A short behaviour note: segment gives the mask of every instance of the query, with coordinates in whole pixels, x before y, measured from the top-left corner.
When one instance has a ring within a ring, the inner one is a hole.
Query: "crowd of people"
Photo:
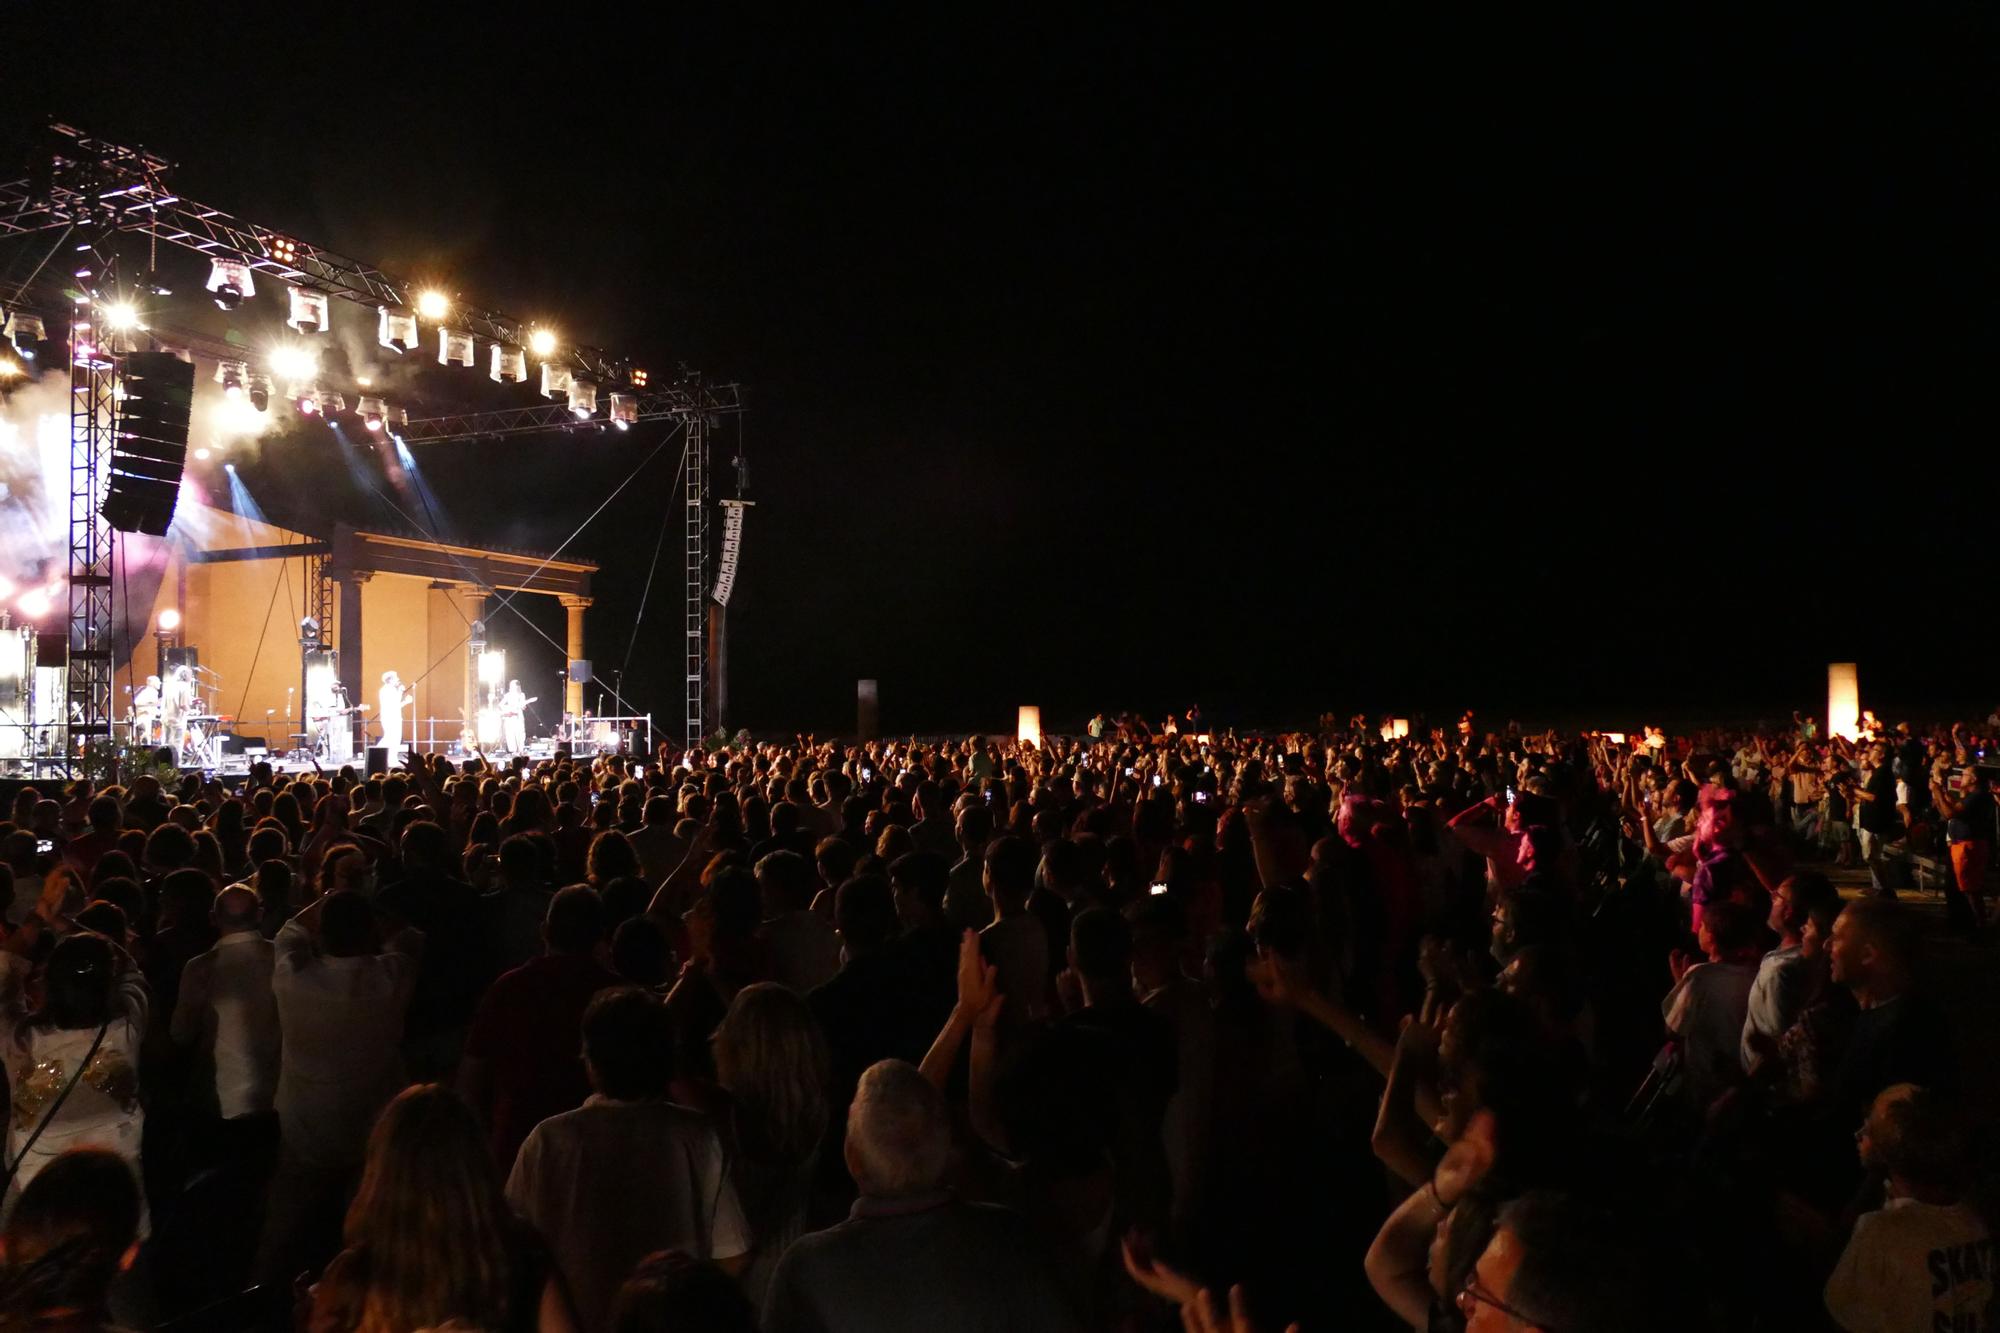
[[[0,1047],[12,1095],[0,1256],[0,1329],[310,1329],[317,1333],[968,1329],[1969,1330],[1996,1328],[1986,1120],[1961,1095],[1958,1014],[1930,991],[1913,888],[1942,888],[1952,930],[1983,939],[1995,827],[1993,727],[1897,728],[1863,743],[1820,735],[1810,719],[1754,733],[1583,735],[1336,722],[1293,736],[1212,735],[1193,711],[1160,731],[1095,720],[1079,739],[766,743],[496,768],[417,755],[393,775],[252,773],[247,781],[22,788],[0,833]]]

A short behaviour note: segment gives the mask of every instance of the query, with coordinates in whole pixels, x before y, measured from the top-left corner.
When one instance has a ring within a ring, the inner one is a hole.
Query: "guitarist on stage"
[[[518,754],[526,751],[525,728],[525,707],[536,700],[525,695],[517,680],[510,680],[506,690],[499,702],[502,724],[502,749],[510,754]]]

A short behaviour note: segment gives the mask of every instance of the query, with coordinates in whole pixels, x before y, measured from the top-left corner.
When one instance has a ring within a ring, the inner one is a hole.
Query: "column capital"
[[[594,599],[589,596],[564,594],[559,596],[560,604],[566,609],[584,609],[592,605]]]

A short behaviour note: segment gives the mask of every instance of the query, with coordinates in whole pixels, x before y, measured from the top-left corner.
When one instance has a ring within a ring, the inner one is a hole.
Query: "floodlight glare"
[[[557,347],[557,339],[555,333],[551,330],[545,328],[534,330],[530,335],[529,348],[537,358],[545,358],[553,355]]]
[[[417,309],[420,316],[427,321],[436,322],[443,319],[450,309],[450,301],[442,292],[432,289],[420,293],[417,303]]]
[[[276,348],[270,354],[269,363],[271,371],[281,378],[294,381],[309,379],[318,372],[318,354],[311,348],[290,343]]]

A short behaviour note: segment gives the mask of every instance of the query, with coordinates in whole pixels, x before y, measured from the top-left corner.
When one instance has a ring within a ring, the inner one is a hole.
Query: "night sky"
[[[768,729],[851,727],[854,678],[882,680],[884,726],[907,732],[1009,725],[1016,703],[1039,702],[1051,726],[1077,726],[1095,709],[1187,707],[1242,724],[1423,708],[1615,725],[1702,712],[1732,717],[1824,708],[1823,663],[1857,657],[1867,703],[1928,713],[2000,700],[1987,643],[1995,600],[1994,368],[2000,361],[2000,170],[1991,7],[1784,6],[1670,25],[1604,5],[1539,19],[1378,6],[1311,18],[1225,9],[849,11],[679,13],[621,22],[558,7],[536,18],[388,11],[264,12],[241,28],[162,5],[102,25],[118,55],[103,77],[71,82],[77,20],[55,5],[8,18],[9,121],[50,115],[176,158],[187,195],[635,355],[659,376],[680,360],[745,386],[751,513],[731,617],[733,722]],[[658,439],[450,444],[418,453],[455,536],[544,549],[565,537]],[[629,639],[679,451],[669,448],[572,548],[603,562],[592,656],[663,714],[677,708],[679,582],[672,537],[635,647]],[[323,505],[340,467],[322,431],[271,441],[244,475],[274,518]]]

